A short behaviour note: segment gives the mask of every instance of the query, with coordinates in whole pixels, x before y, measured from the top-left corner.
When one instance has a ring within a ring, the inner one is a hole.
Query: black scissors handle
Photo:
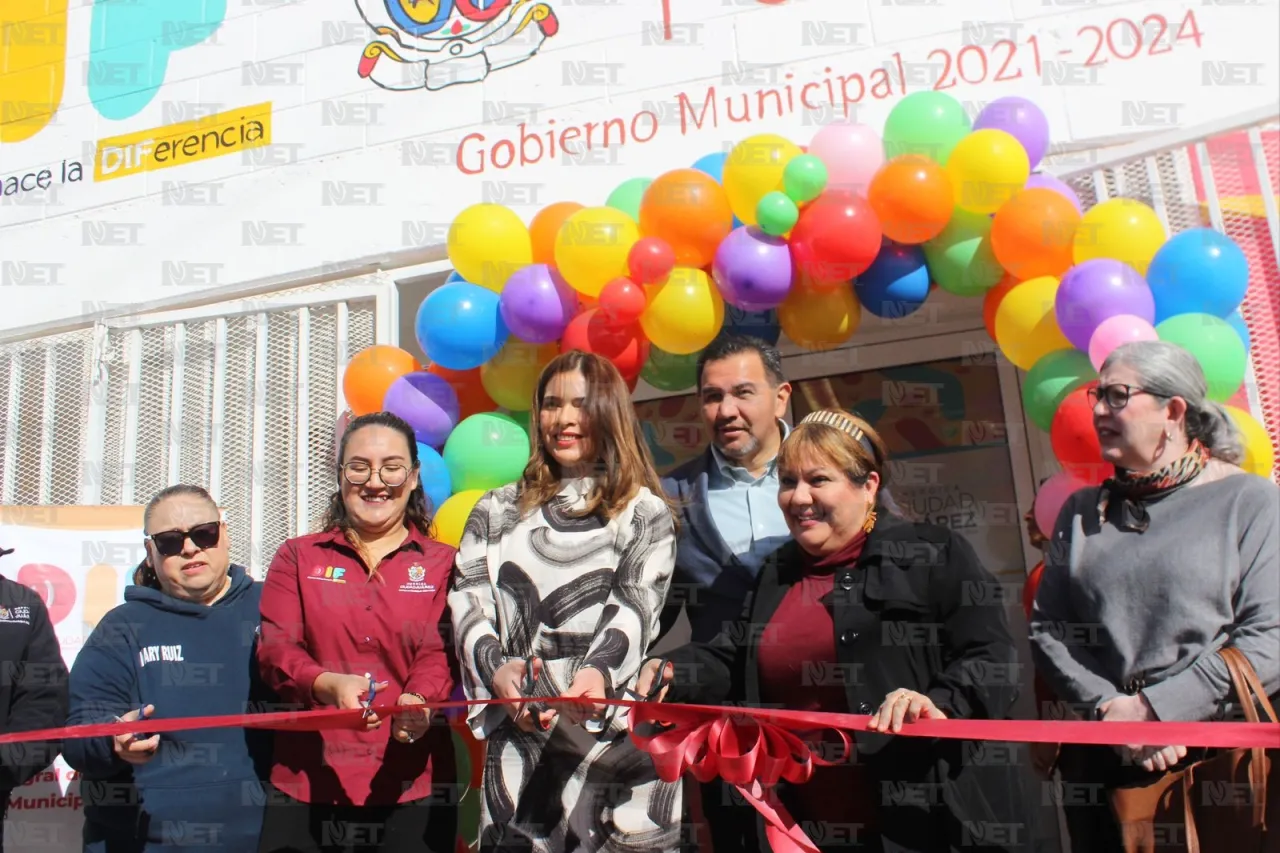
[[[667,676],[667,669],[671,664],[671,660],[665,658],[658,658],[660,664],[653,683],[647,693],[641,694],[629,689],[625,691],[628,696],[636,701],[648,702],[657,701],[661,693],[673,680]]]
[[[538,659],[532,655],[525,659],[526,666],[522,693],[527,697],[531,698],[535,695],[539,681],[535,673],[534,663]],[[524,709],[528,710],[534,727],[539,731],[544,733],[550,731],[550,727],[542,723],[541,714],[546,708],[542,703],[531,702],[526,705]]]

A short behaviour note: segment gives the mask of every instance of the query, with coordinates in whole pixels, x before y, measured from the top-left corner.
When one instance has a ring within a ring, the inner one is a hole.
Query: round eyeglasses
[[[407,466],[397,463],[387,464],[375,469],[367,463],[357,462],[351,462],[339,467],[343,476],[350,485],[360,486],[369,482],[374,472],[378,473],[379,480],[383,485],[394,488],[404,484],[408,478],[411,469]]]

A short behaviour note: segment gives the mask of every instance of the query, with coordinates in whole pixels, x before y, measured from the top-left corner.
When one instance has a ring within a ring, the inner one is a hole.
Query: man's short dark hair
[[[783,373],[782,357],[778,349],[758,337],[734,333],[726,333],[718,336],[700,354],[696,365],[699,389],[701,389],[704,368],[707,363],[719,361],[744,353],[753,352],[757,354],[773,387],[777,387],[787,381]]]

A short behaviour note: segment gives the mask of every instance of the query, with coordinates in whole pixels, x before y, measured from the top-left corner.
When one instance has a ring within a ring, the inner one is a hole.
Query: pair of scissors
[[[531,655],[524,660],[526,665],[524,674],[522,694],[527,697],[532,698],[536,693],[538,682],[538,678],[535,671],[536,656]],[[541,714],[546,709],[543,703],[529,703],[520,710],[528,710],[534,727],[541,732],[550,732],[550,725],[544,725],[541,719]]]
[[[367,691],[368,697],[364,704],[365,709],[362,719],[368,719],[372,714],[372,707],[377,695],[377,683],[371,673],[365,673],[365,677],[369,680],[369,685]]]

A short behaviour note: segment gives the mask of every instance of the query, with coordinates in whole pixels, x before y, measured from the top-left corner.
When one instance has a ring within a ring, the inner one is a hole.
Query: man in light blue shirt
[[[774,461],[789,428],[783,419],[792,389],[783,376],[779,351],[760,339],[730,334],[719,337],[702,352],[697,368],[703,418],[712,438],[707,450],[667,476],[662,483],[669,496],[679,502],[682,526],[670,605],[684,607],[690,622],[693,642],[706,642],[722,629],[725,622],[737,620],[763,560],[791,537],[777,502],[778,484]]]

